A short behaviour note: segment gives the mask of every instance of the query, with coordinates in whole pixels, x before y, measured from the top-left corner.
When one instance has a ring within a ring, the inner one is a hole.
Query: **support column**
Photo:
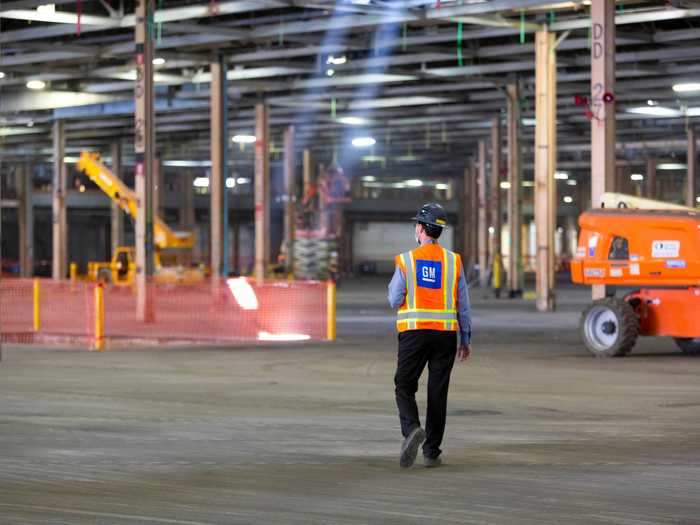
[[[591,3],[591,109],[593,116],[591,120],[591,187],[592,207],[600,208],[602,193],[615,190],[616,161],[615,142],[615,101],[605,103],[604,98],[605,93],[615,94],[615,0],[598,0]],[[597,285],[592,288],[593,299],[605,298],[605,286]]]
[[[482,288],[488,286],[488,262],[489,248],[487,201],[486,158],[486,143],[483,139],[479,141],[478,150],[478,174],[477,178],[478,192],[478,252],[479,274],[479,283]]]
[[[154,211],[155,216],[160,217],[163,215],[164,203],[164,194],[165,190],[164,183],[164,175],[162,161],[159,155],[156,154],[153,163],[153,169],[154,187],[153,191]]]
[[[122,210],[113,199],[110,206],[111,212],[111,255],[114,256],[116,249],[124,244],[124,216]],[[118,142],[114,142],[111,148],[112,170],[115,176],[121,179],[121,144]]]
[[[647,163],[646,176],[645,178],[646,182],[646,197],[650,199],[657,199],[657,183],[656,158],[652,157],[647,159]]]
[[[269,163],[269,109],[265,102],[256,103],[256,138],[255,161],[255,277],[258,284],[263,284],[270,257],[270,196]]]
[[[473,240],[476,235],[476,225],[472,221],[472,212],[471,207],[475,186],[473,182],[475,177],[471,165],[469,164],[464,169],[462,201],[461,206],[461,218],[463,246],[462,245],[464,270],[467,278],[470,276],[476,253],[473,252],[474,242]]]
[[[154,232],[153,167],[155,147],[155,122],[153,72],[153,37],[149,15],[155,8],[153,0],[137,0],[135,10],[136,19],[135,28],[136,77],[135,88],[135,185],[139,205],[136,220],[136,241],[135,245],[136,261],[137,320],[150,323],[154,320],[153,295],[150,282],[154,273]]]
[[[184,229],[191,230],[195,229],[194,193],[193,186],[195,176],[188,170],[181,178],[179,182],[180,194],[182,200],[181,205],[182,207],[179,214],[179,224]]]
[[[696,199],[697,193],[696,189],[697,173],[697,158],[696,135],[693,127],[689,126],[687,130],[687,179],[686,202],[686,206],[695,208],[697,205]]]
[[[18,193],[19,254],[20,274],[23,277],[32,277],[34,272],[34,261],[33,248],[34,232],[33,195],[32,171],[30,165],[26,165],[19,168],[16,174],[16,186]]]
[[[508,181],[510,185],[508,192],[508,221],[510,237],[509,244],[509,262],[507,270],[509,297],[521,297],[524,287],[522,253],[522,167],[521,160],[520,127],[521,116],[520,111],[520,90],[517,81],[508,85],[506,89],[507,97],[507,133],[508,155]]]
[[[66,168],[64,161],[65,151],[65,137],[64,124],[62,120],[55,120],[53,126],[53,165],[52,202],[52,237],[53,241],[52,278],[57,280],[66,278],[67,266],[67,229],[66,196],[67,179]]]
[[[554,36],[545,29],[536,32],[536,110],[535,149],[535,216],[537,243],[536,266],[536,306],[539,311],[553,311],[555,306],[554,287],[554,235],[556,212],[554,173],[556,165],[556,57],[554,49]]]
[[[210,201],[210,260],[212,281],[218,282],[220,276],[224,275],[224,255],[225,251],[224,222],[224,196],[226,189],[226,180],[225,151],[227,146],[224,142],[226,135],[227,122],[225,113],[226,83],[226,66],[223,54],[219,54],[210,64],[211,74],[210,102],[211,145]]]
[[[493,271],[492,285],[494,289],[496,296],[500,296],[500,289],[503,283],[502,275],[503,273],[502,250],[501,246],[502,240],[502,217],[501,194],[501,158],[502,148],[500,115],[492,118],[491,139],[492,150],[491,165],[491,197],[490,201],[491,225],[494,229],[493,246],[493,252],[491,258],[491,268]]]
[[[287,274],[291,274],[293,270],[294,238],[295,221],[296,213],[296,191],[295,168],[294,139],[294,126],[289,126],[284,133],[284,174],[285,192],[286,196],[285,201],[284,240],[285,238],[286,254],[285,264]]]

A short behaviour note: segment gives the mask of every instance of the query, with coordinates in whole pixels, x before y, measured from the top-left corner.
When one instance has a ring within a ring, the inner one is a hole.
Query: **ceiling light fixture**
[[[679,83],[672,86],[673,91],[679,93],[692,92],[696,91],[700,91],[700,82],[689,82],[687,83]]]
[[[0,72],[0,79],[6,78],[5,77],[5,73],[1,71]]]
[[[44,82],[40,80],[31,80],[26,83],[26,87],[33,90],[40,90],[45,88],[46,86],[45,82]]]
[[[564,196],[563,198],[563,202],[567,204],[569,204],[573,203],[573,198],[570,196]]]
[[[577,181],[573,179],[570,179],[566,181],[566,184],[570,186],[577,186]]]
[[[330,65],[341,65],[346,63],[347,59],[345,55],[338,57],[334,57],[333,55],[329,55],[326,63]]]
[[[503,189],[510,189],[511,187],[511,183],[507,181],[504,181],[500,182],[500,188]]]
[[[352,140],[352,146],[359,148],[368,147],[372,146],[376,144],[376,140],[372,137],[357,137]]]
[[[443,183],[439,183],[434,187],[438,190],[449,190],[449,184]]]
[[[657,169],[660,170],[683,170],[687,169],[687,165],[686,164],[678,163],[662,163],[657,165]]]
[[[635,173],[630,175],[630,179],[633,181],[642,181],[644,180],[644,176],[643,175],[638,173]]]
[[[335,71],[332,69],[330,68],[326,70],[326,74],[328,77],[332,77],[334,75]]]
[[[564,172],[555,172],[554,175],[554,179],[559,180],[568,180],[569,177],[568,173]]]
[[[368,123],[367,119],[361,117],[353,116],[346,116],[342,117],[339,117],[337,120],[338,123],[355,126],[364,125]]]
[[[423,181],[416,179],[405,180],[404,184],[408,187],[416,188],[424,186],[423,185]]]
[[[247,135],[243,134],[241,135],[236,135],[232,137],[232,141],[236,143],[243,144],[250,144],[255,143],[257,139],[255,135]]]
[[[677,109],[660,106],[641,106],[639,107],[634,107],[626,109],[626,112],[634,114],[657,117],[678,117],[682,115],[681,111]]]
[[[158,66],[165,64],[166,60],[164,58],[160,57],[157,57],[152,60],[152,64]]]

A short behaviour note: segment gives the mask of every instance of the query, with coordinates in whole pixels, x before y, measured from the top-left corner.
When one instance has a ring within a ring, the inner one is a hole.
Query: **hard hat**
[[[445,209],[440,204],[434,203],[428,203],[423,205],[417,215],[413,218],[416,222],[441,227],[443,228],[447,226],[447,215]]]

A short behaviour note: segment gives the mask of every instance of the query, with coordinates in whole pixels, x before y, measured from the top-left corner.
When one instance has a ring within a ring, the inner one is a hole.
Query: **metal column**
[[[165,191],[164,178],[164,174],[162,160],[159,155],[156,154],[153,162],[153,178],[154,182],[153,191],[154,213],[155,216],[162,216],[164,212],[164,195]]]
[[[67,175],[64,161],[65,151],[65,137],[64,124],[62,120],[55,120],[53,126],[53,171],[52,194],[52,275],[53,279],[62,279],[66,277],[67,269],[67,228],[66,197]]]
[[[536,35],[536,110],[535,149],[535,216],[537,243],[536,266],[536,306],[539,311],[552,311],[555,305],[554,290],[554,235],[556,212],[554,174],[556,163],[556,57],[554,49],[554,35],[545,30],[539,30]]]
[[[226,188],[227,168],[226,164],[227,134],[226,101],[226,67],[224,55],[219,53],[210,65],[211,71],[210,106],[211,140],[211,171],[209,188],[210,192],[210,259],[212,280],[218,281],[219,277],[228,273],[226,251],[227,243],[225,239],[224,224],[227,218],[224,214],[224,204]]]
[[[488,233],[487,192],[486,167],[486,143],[483,139],[479,141],[478,150],[478,174],[477,178],[478,192],[478,253],[479,275],[479,285],[485,288],[488,284],[488,270],[489,240]]]
[[[114,256],[116,249],[124,244],[124,216],[122,210],[113,199],[110,204],[111,212],[111,254]],[[121,178],[121,144],[118,142],[114,142],[111,148],[111,159],[112,171],[116,177]]]
[[[686,206],[695,208],[697,205],[696,199],[697,193],[696,189],[697,175],[697,158],[696,135],[693,127],[689,126],[687,130],[687,179]]]
[[[646,197],[650,199],[657,199],[657,181],[656,158],[652,157],[647,159],[646,180]]]
[[[464,170],[462,203],[460,207],[461,211],[461,221],[463,245],[463,266],[467,279],[471,274],[475,259],[477,255],[474,250],[474,239],[476,236],[476,225],[472,220],[472,203],[476,189],[475,180],[475,174],[472,166],[470,162]]]
[[[501,194],[501,158],[502,148],[500,115],[492,118],[491,135],[492,154],[491,161],[490,209],[491,215],[491,225],[494,229],[493,244],[493,252],[491,256],[492,282],[492,286],[498,298],[503,282],[502,276],[503,274],[502,251],[502,217]]]
[[[34,252],[33,248],[34,242],[33,183],[32,180],[32,170],[30,165],[24,165],[16,173],[16,186],[18,193],[19,254],[20,272],[21,277],[32,277],[34,272]]]
[[[135,29],[136,76],[135,89],[135,183],[139,206],[136,221],[136,241],[135,245],[136,263],[137,320],[144,322],[152,322],[154,318],[153,299],[150,281],[154,273],[154,236],[153,167],[155,147],[155,122],[153,72],[153,15],[155,6],[153,0],[137,0],[135,11],[136,18]]]
[[[312,160],[311,153],[309,149],[304,149],[303,154],[303,190],[302,194],[306,196],[309,189],[309,187],[312,182]]]
[[[506,87],[507,98],[507,134],[508,156],[508,180],[509,184],[508,197],[509,251],[508,278],[508,289],[510,298],[521,296],[524,287],[522,253],[522,174],[520,132],[520,91],[518,82],[513,82]]]
[[[256,103],[255,113],[256,117],[255,179],[255,280],[261,285],[264,281],[270,257],[270,196],[269,163],[269,109],[265,102]]]
[[[285,261],[286,271],[290,275],[293,271],[294,237],[296,210],[296,189],[294,139],[294,127],[290,126],[284,130],[284,178],[285,190],[284,241],[286,248],[286,257]]]
[[[591,126],[591,186],[592,208],[600,207],[602,194],[606,192],[615,190],[616,167],[615,136],[615,100],[606,102],[605,94],[615,94],[615,0],[597,0],[591,4],[591,109],[592,113]],[[605,294],[605,285],[592,286],[593,299],[603,298]]]

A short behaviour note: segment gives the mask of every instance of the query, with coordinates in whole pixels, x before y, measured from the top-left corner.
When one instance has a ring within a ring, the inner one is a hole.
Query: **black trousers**
[[[406,438],[412,430],[420,425],[420,421],[415,397],[418,387],[418,381],[426,365],[429,371],[428,381],[426,427],[426,440],[423,446],[424,456],[435,458],[441,454],[440,445],[443,439],[446,421],[447,400],[450,376],[455,361],[457,346],[457,331],[411,330],[399,333],[398,362],[395,377],[395,391],[402,433]]]

